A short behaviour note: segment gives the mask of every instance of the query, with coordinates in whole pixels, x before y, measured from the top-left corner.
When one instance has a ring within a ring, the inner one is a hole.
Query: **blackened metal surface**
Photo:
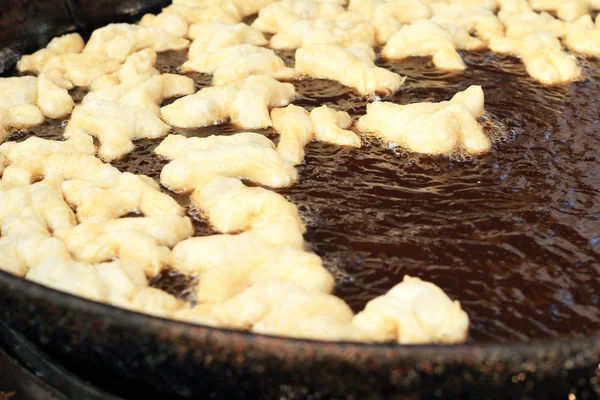
[[[17,62],[20,56],[43,46],[56,36],[75,29],[75,25],[68,8],[66,0],[0,0],[0,74]]]

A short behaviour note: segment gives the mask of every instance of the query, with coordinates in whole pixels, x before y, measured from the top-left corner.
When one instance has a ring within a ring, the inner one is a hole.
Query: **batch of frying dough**
[[[487,50],[521,57],[530,76],[544,84],[566,84],[582,75],[576,59],[562,48],[590,56],[600,56],[600,20],[592,21],[589,11],[600,8],[599,0],[349,0],[253,0],[175,0],[158,15],[146,15],[136,24],[111,24],[94,31],[87,43],[76,33],[53,39],[47,47],[22,58],[16,67],[22,76],[0,79],[0,143],[7,139],[11,130],[43,124],[46,120],[70,117],[61,142],[32,137],[20,143],[9,141],[0,146],[0,268],[53,288],[123,308],[182,321],[283,336],[329,340],[412,343],[460,343],[467,339],[469,316],[436,285],[408,276],[386,294],[374,299],[356,316],[344,301],[332,295],[334,280],[317,255],[306,250],[303,235],[306,229],[296,207],[273,189],[291,186],[298,178],[296,166],[303,163],[305,146],[314,140],[341,146],[361,147],[361,133],[377,135],[390,145],[425,154],[483,153],[492,146],[477,119],[484,115],[484,94],[480,86],[472,86],[445,102],[398,105],[384,100],[402,88],[405,78],[375,64],[377,46],[386,60],[428,55],[439,70],[465,70],[459,50]],[[197,237],[185,210],[150,177],[121,172],[109,163],[127,155],[139,139],[162,139],[154,153],[170,161],[162,171],[159,183],[170,191],[189,195],[193,209],[201,212],[219,234]],[[309,78],[334,80],[374,100],[359,121],[326,105],[308,110],[293,104],[296,80]],[[149,279],[168,268],[197,278],[196,305],[149,286]],[[188,58],[180,71],[212,74],[213,85],[197,91],[193,80],[182,74],[161,74],[155,67],[157,52],[188,50]],[[189,137],[168,134],[172,128],[199,128],[229,122],[244,131],[230,136]],[[295,50],[295,67],[288,67],[273,50]],[[264,135],[250,131],[270,127],[280,135],[277,146]],[[90,90],[78,105],[68,91],[76,87]],[[240,21],[258,12],[251,26]],[[164,99],[180,98],[161,108]]]

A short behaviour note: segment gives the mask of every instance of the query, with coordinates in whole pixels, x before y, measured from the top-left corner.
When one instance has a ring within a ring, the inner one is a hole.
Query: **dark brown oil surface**
[[[582,337],[600,330],[600,63],[581,59],[586,74],[582,81],[568,86],[544,87],[528,77],[519,60],[480,53],[464,55],[468,68],[464,73],[443,73],[435,70],[426,58],[381,65],[408,77],[404,88],[391,100],[399,104],[446,100],[473,84],[482,85],[486,96],[485,127],[496,138],[492,152],[474,159],[429,157],[406,154],[371,141],[363,149],[348,149],[315,142],[306,147],[306,163],[299,168],[300,180],[294,187],[279,191],[299,206],[308,227],[306,238],[311,249],[318,253],[337,278],[336,293],[359,311],[368,300],[385,292],[407,274],[434,282],[463,305],[471,319],[471,341],[507,341],[557,337]],[[322,79],[295,82],[300,97],[293,103],[310,108],[324,104],[349,112],[355,118],[365,113],[366,101],[346,87]],[[113,164],[121,169],[157,177],[165,163],[151,153],[160,141],[141,141],[128,159]],[[189,280],[166,271],[152,283],[190,299]],[[176,72],[186,54],[170,53],[159,56],[158,67],[164,72]],[[178,132],[190,136],[236,133],[230,125]],[[60,138],[60,120],[32,130],[41,137]],[[197,220],[195,229],[200,236],[213,233],[207,223]],[[192,75],[200,88],[210,83],[208,75]]]

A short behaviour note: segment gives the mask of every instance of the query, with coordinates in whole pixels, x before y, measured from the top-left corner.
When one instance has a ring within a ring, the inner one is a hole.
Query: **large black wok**
[[[411,346],[338,343],[285,339],[185,324],[126,311],[55,291],[0,271],[0,319],[13,329],[87,379],[93,382],[111,383],[126,389],[128,384],[143,385],[154,398],[173,395],[201,398],[336,398],[415,398],[422,397],[474,398],[565,398],[571,392],[579,398],[593,398],[600,378],[600,337],[529,342],[469,344],[457,346]],[[35,50],[57,35],[77,29],[84,32],[96,26],[128,18],[163,5],[164,1],[72,0],[0,0],[0,73],[13,65],[21,54]]]

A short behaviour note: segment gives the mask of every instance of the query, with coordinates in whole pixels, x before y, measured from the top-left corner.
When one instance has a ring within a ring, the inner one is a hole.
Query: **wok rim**
[[[572,359],[574,349],[600,349],[600,333],[583,337],[536,339],[528,341],[482,341],[452,345],[448,344],[427,344],[407,345],[395,343],[372,343],[307,339],[261,334],[246,331],[214,327],[160,317],[121,308],[57,290],[12,274],[0,269],[0,286],[10,291],[19,291],[27,298],[44,300],[49,304],[62,307],[72,312],[86,310],[90,314],[98,314],[104,316],[111,323],[124,324],[136,329],[149,328],[157,332],[163,329],[180,332],[190,340],[195,337],[221,335],[226,336],[229,343],[252,343],[264,347],[265,353],[271,353],[267,350],[272,347],[276,356],[278,345],[293,347],[307,347],[318,351],[323,355],[339,355],[352,350],[370,357],[391,356],[412,359],[422,362],[432,361],[432,355],[439,361],[446,362],[454,360],[482,360],[491,358],[496,361],[513,360],[516,353],[523,358],[543,359],[541,352],[555,352],[562,349],[568,350],[568,358]]]

